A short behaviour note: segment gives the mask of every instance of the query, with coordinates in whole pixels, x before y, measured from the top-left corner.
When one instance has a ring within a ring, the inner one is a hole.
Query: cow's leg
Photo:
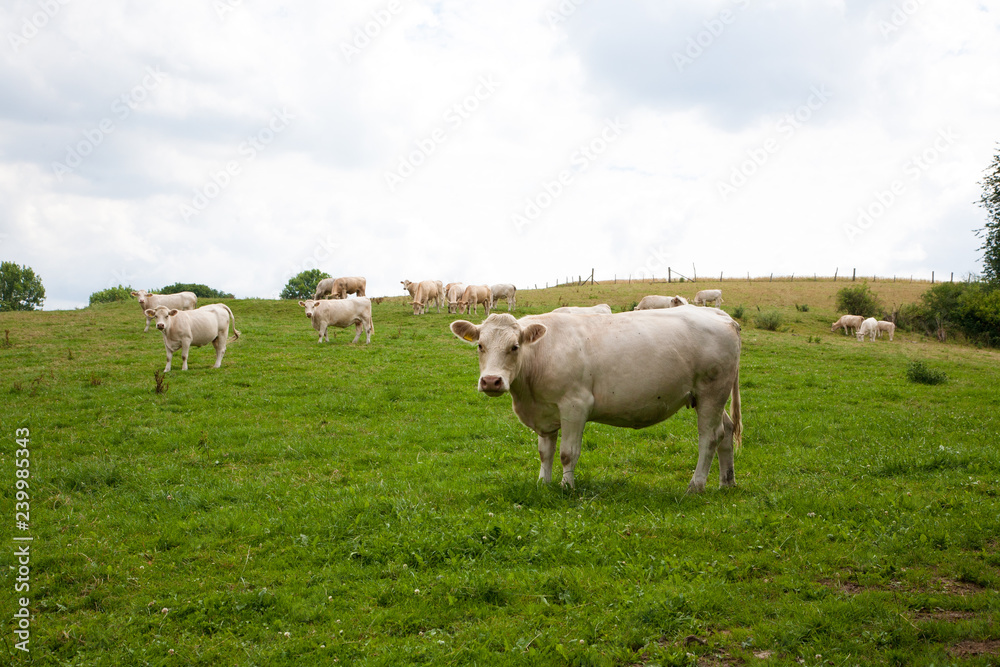
[[[356,335],[352,341],[352,345],[353,344],[357,343],[360,337],[363,327],[362,322],[361,324],[360,320],[355,322]]]
[[[486,316],[489,317],[491,310],[490,303],[486,302],[484,305]]]
[[[540,434],[538,438],[538,448],[541,464],[538,480],[548,484],[551,480],[551,476],[558,431],[547,434]]]
[[[366,339],[366,344],[370,344],[371,337],[374,329],[372,321],[370,319],[365,323]]]
[[[149,325],[151,320],[151,318],[147,316],[146,319],[145,327],[143,331],[144,333],[148,332]]]
[[[324,322],[320,324],[319,335],[319,343],[322,343],[325,338],[328,342],[328,334],[327,336],[328,324]]]
[[[717,452],[719,462],[720,488],[735,486],[734,448],[733,444],[734,430],[734,424],[729,415],[723,412],[723,420],[724,435],[718,447]]]
[[[723,406],[712,406],[709,401],[705,400],[698,405],[698,411],[699,453],[697,465],[687,491],[689,493],[699,493],[704,491],[713,460],[717,450],[725,435],[725,430],[721,416],[724,414]],[[725,474],[722,460],[720,454],[720,476]],[[731,450],[728,456],[732,456]]]
[[[166,365],[163,372],[168,372],[171,370],[171,366],[172,358],[174,350],[173,351],[170,347],[168,343],[165,347],[166,349],[166,354],[167,360]]]
[[[190,341],[186,340],[182,340],[181,343],[182,365],[182,371],[188,370],[188,358],[190,347]]]
[[[216,361],[213,368],[220,368],[221,364],[226,348],[226,338],[228,333],[228,329],[225,334],[221,333],[217,337],[213,342],[216,352]]]
[[[561,430],[562,434],[560,446],[560,458],[563,470],[561,486],[573,488],[575,484],[574,477],[574,469],[580,455],[582,446],[582,437],[586,421],[583,417],[576,418],[563,415],[561,421]]]

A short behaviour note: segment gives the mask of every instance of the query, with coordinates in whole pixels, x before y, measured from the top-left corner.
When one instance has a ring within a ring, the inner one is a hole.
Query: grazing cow
[[[835,331],[841,328],[845,329],[843,334],[847,335],[849,333],[854,334],[861,325],[864,319],[862,316],[854,315],[842,315],[831,327],[831,332]]]
[[[198,347],[212,343],[216,351],[216,361],[213,368],[219,368],[225,352],[229,331],[230,320],[232,321],[235,340],[242,334],[236,329],[235,317],[229,307],[223,304],[211,304],[189,311],[183,311],[160,306],[145,311],[146,316],[155,319],[157,329],[162,332],[166,351],[167,361],[164,372],[170,372],[173,353],[180,349],[182,358],[182,370],[187,370],[189,350],[192,345]]]
[[[696,293],[694,300],[694,305],[706,305],[710,302],[714,302],[714,305],[717,309],[722,303],[722,291],[719,289],[713,289],[711,290],[702,290]]]
[[[314,296],[314,300],[318,300],[324,298],[328,295],[332,294],[333,292],[336,279],[332,278],[327,278],[321,280],[317,285]]]
[[[877,336],[881,337],[883,333],[888,333],[889,339],[891,341],[893,341],[894,333],[896,326],[893,322],[889,321],[877,321]]]
[[[355,294],[359,297],[365,297],[366,281],[364,277],[344,277],[336,278],[333,283],[331,297],[335,299],[346,299],[348,294]]]
[[[567,306],[559,307],[550,312],[556,313],[569,314],[595,314],[608,315],[612,314],[612,308],[607,304],[599,304],[587,307]]]
[[[319,334],[319,344],[325,340],[329,342],[328,331],[329,326],[345,328],[354,323],[357,333],[351,343],[357,343],[363,329],[366,333],[366,344],[370,343],[371,338],[374,328],[371,313],[371,301],[365,297],[359,297],[350,299],[298,301],[299,305],[305,307],[305,315],[310,318],[313,327]]]
[[[508,303],[508,313],[516,309],[516,287],[512,284],[495,284],[490,287],[492,295],[491,309],[495,309],[498,301],[502,298]]]
[[[643,297],[633,310],[644,310],[670,308],[689,304],[685,298],[678,295],[673,297],[667,296],[649,295]]]
[[[699,439],[698,462],[687,491],[703,492],[716,453],[720,464],[720,486],[735,486],[734,447],[740,444],[742,431],[739,388],[740,326],[722,311],[683,307],[667,310],[643,311],[584,317],[555,313],[527,316],[518,320],[508,314],[493,314],[479,326],[463,320],[453,322],[450,329],[458,338],[478,344],[480,372],[478,390],[493,398],[510,391],[514,411],[521,422],[538,434],[539,481],[550,482],[557,437],[561,429],[562,484],[572,487],[585,424],[590,421],[621,427],[642,428],[663,421],[683,407],[696,408]],[[725,412],[725,405],[732,395],[732,418]]]
[[[864,319],[857,331],[857,337],[858,341],[863,341],[866,335],[870,336],[871,341],[875,340],[878,328],[876,319],[872,317],[868,317],[870,318]]]
[[[159,305],[168,309],[189,310],[196,309],[197,297],[195,293],[188,291],[166,295],[152,294],[142,289],[130,292],[132,296],[136,297],[143,313],[147,310],[155,310]],[[146,323],[143,332],[147,332],[152,317],[146,314]]]
[[[490,286],[485,285],[470,285],[466,286],[459,304],[459,309],[461,312],[478,314],[478,305],[483,304],[488,317],[492,308],[492,292]]]
[[[446,287],[446,299],[448,306],[448,313],[453,314],[459,312],[461,299],[464,293],[466,286],[464,283],[449,283]]]
[[[411,302],[414,315],[424,314],[430,301],[435,302],[437,312],[440,313],[440,309],[444,301],[444,290],[442,282],[438,280],[425,280],[417,283],[413,292],[414,296]],[[411,287],[414,283],[410,283]]]

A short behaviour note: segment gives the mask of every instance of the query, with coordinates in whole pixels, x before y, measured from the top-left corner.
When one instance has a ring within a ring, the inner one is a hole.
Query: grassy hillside
[[[537,485],[536,438],[512,414],[509,398],[489,399],[476,392],[476,351],[449,334],[447,313],[414,317],[402,297],[376,304],[372,345],[350,345],[353,328],[323,346],[295,302],[229,301],[242,334],[216,370],[212,347],[193,350],[188,371],[167,373],[165,393],[155,393],[154,373],[166,363],[159,332],[144,333],[136,303],[97,306],[77,312],[0,313],[1,513],[11,536],[30,536],[30,656],[14,648],[17,566],[9,537],[0,611],[8,624],[1,650],[19,664],[65,665],[534,664],[627,665],[729,665],[769,658],[771,664],[994,665],[1000,645],[1000,538],[996,399],[1000,354],[906,335],[864,344],[829,330],[837,282],[751,283],[724,282],[725,308],[745,305],[741,379],[745,443],[736,460],[737,488],[684,495],[698,455],[694,415],[688,410],[659,425],[638,431],[588,424],[574,491]],[[693,285],[603,285],[522,291],[522,312],[542,312],[556,305],[607,302],[619,309],[650,293],[694,295]],[[30,531],[15,527],[16,433],[30,429]],[[871,288],[886,302],[916,299],[927,284],[875,283]],[[905,378],[911,359],[948,374],[941,386],[916,385]],[[777,332],[759,330],[751,322],[758,308],[779,310],[785,320]]]

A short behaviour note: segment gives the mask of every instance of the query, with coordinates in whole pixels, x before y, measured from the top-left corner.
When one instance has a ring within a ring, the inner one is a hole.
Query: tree
[[[315,295],[316,287],[320,281],[331,277],[330,275],[318,269],[312,269],[302,272],[290,279],[280,294],[281,299],[310,299]]]
[[[89,298],[89,305],[101,303],[108,303],[133,300],[131,293],[134,289],[130,286],[123,286],[119,284],[118,286],[99,291],[91,294]]]
[[[984,253],[984,277],[991,282],[1000,282],[1000,150],[998,150],[986,172],[984,179],[980,184],[983,190],[979,205],[987,211],[987,222],[983,228],[976,230],[976,235],[984,239],[984,243],[980,248]]]
[[[28,311],[40,308],[45,298],[45,291],[40,278],[34,272],[31,268],[26,266],[20,267],[15,262],[1,262],[0,267],[0,311]]]
[[[172,294],[186,291],[193,292],[199,299],[203,298],[216,299],[230,299],[235,298],[233,294],[227,293],[214,289],[202,284],[174,283],[153,292],[160,294]]]

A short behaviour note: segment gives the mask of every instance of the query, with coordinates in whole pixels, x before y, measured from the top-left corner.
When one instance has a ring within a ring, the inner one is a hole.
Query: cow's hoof
[[[701,493],[705,491],[705,484],[703,483],[699,484],[694,481],[690,482],[688,487],[686,493]]]

